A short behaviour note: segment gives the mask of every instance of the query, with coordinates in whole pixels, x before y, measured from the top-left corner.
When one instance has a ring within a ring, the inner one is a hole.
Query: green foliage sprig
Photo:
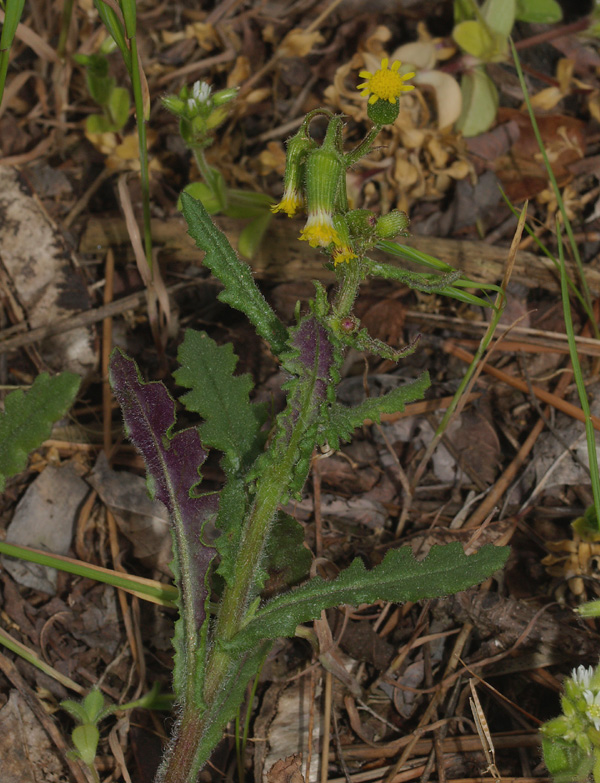
[[[486,64],[507,60],[509,53],[509,37],[516,21],[539,23],[553,23],[562,20],[562,10],[556,0],[485,0],[481,6],[474,0],[455,0],[454,5],[455,24],[452,35],[455,41],[469,59],[468,66],[461,77],[462,111],[455,127],[467,137],[477,135],[489,129],[495,119],[498,106],[498,94],[494,83],[486,72]]]
[[[257,674],[275,637],[294,635],[298,625],[319,617],[322,610],[344,603],[414,600],[454,592],[481,581],[503,565],[508,550],[488,545],[467,558],[459,543],[434,548],[418,563],[408,547],[388,552],[381,564],[370,570],[357,558],[331,582],[316,576],[304,582],[309,562],[300,526],[280,509],[290,496],[298,496],[306,480],[315,447],[338,448],[366,418],[377,422],[381,413],[402,410],[406,403],[422,397],[430,382],[427,373],[385,395],[348,409],[336,400],[336,387],[348,346],[396,360],[416,350],[416,343],[392,347],[371,337],[351,311],[362,281],[372,275],[399,279],[410,286],[487,304],[460,288],[461,274],[428,257],[416,258],[433,272],[417,273],[369,260],[368,251],[379,245],[400,259],[409,250],[388,241],[405,232],[409,220],[397,210],[379,218],[364,210],[349,210],[346,192],[346,170],[369,151],[383,123],[394,121],[406,78],[382,63],[382,70],[365,76],[373,127],[354,151],[343,150],[343,119],[322,108],[310,113],[288,145],[284,195],[273,211],[291,215],[305,209],[308,217],[300,238],[319,250],[337,278],[337,288],[330,298],[318,282],[307,313],[287,328],[262,296],[250,272],[212,222],[203,202],[183,192],[181,202],[191,235],[206,254],[205,263],[224,286],[218,298],[245,314],[285,371],[286,406],[272,422],[265,407],[252,403],[250,377],[233,375],[237,360],[230,346],[217,346],[206,333],[188,330],[179,349],[175,381],[186,389],[179,403],[203,420],[198,426],[177,431],[174,401],[161,383],[144,383],[133,361],[117,350],[110,361],[110,380],[123,412],[127,433],[145,457],[150,491],[167,505],[172,521],[174,560],[172,567],[178,584],[180,616],[176,624],[174,685],[180,716],[156,783],[193,783],[242,700],[248,683]],[[204,491],[200,471],[209,447],[220,451],[226,480],[219,493]],[[328,125],[322,145],[312,138],[309,125],[315,116],[326,117]],[[268,577],[275,572],[268,597],[264,593]]]
[[[98,54],[85,55],[76,53],[73,58],[78,64],[85,67],[86,83],[91,97],[102,109],[104,113],[89,115],[86,119],[86,132],[93,133],[121,132],[129,119],[130,106],[131,102],[129,92],[126,88],[117,86],[116,79],[109,74],[109,64],[106,54],[115,47],[114,42],[111,38],[107,38]]]
[[[24,469],[27,463],[28,454],[50,436],[53,423],[59,420],[68,410],[79,388],[80,378],[72,373],[65,372],[53,377],[45,373],[40,374],[27,392],[15,390],[6,397],[4,411],[0,416],[0,491],[4,491],[6,479]]]
[[[204,150],[214,142],[214,133],[228,117],[231,103],[238,93],[237,88],[227,88],[212,93],[212,86],[203,81],[197,81],[190,87],[185,85],[177,95],[168,95],[162,98],[163,106],[179,118],[179,131],[183,140],[194,155],[202,180],[190,183],[184,188],[184,192],[201,201],[210,216],[220,213],[233,218],[245,218],[250,220],[239,235],[238,248],[241,255],[252,259],[264,236],[272,217],[270,209],[274,201],[266,194],[237,189],[228,187],[221,173],[207,162]]]

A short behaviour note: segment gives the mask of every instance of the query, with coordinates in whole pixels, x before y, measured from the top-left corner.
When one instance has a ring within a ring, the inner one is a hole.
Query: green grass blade
[[[24,5],[24,0],[6,0],[5,9],[5,16],[0,37],[0,105],[2,102],[8,68],[10,55],[10,51],[14,38],[22,13]]]
[[[597,526],[600,519],[600,479],[597,456],[595,433],[591,418],[591,413],[585,384],[578,356],[572,319],[562,238],[558,224],[557,233],[559,256],[561,272],[561,290],[565,325],[574,377],[582,410],[585,416],[585,426],[588,451],[588,460],[596,515],[595,517]]]
[[[136,576],[124,574],[63,556],[50,554],[27,547],[18,546],[5,542],[0,542],[0,554],[55,568],[59,570],[98,581],[129,592],[142,599],[168,607],[174,607],[178,592],[175,586]]]
[[[25,645],[15,639],[0,627],[0,644],[13,652],[29,663],[67,688],[76,692],[81,695],[85,695],[85,689],[72,680],[55,669],[44,661]]]
[[[408,260],[439,272],[447,273],[456,271],[452,266],[430,255],[405,245],[383,239],[375,245],[378,249],[400,258]],[[450,297],[471,305],[482,307],[495,307],[492,303],[468,292],[457,290],[459,288],[475,288],[479,290],[498,293],[502,290],[495,284],[475,282],[465,278],[461,278],[437,293],[441,295]]]
[[[547,258],[553,262],[560,276],[561,271],[561,267],[560,263],[555,256],[545,245],[539,238],[532,227],[526,222],[523,228],[534,241]],[[587,311],[587,304],[572,279],[567,274],[567,283],[572,293],[579,301],[582,307],[588,316],[590,315]],[[519,211],[511,202],[500,187],[501,194],[508,207],[515,216],[519,216]]]
[[[531,102],[518,55],[513,41],[509,38],[515,65],[536,140],[541,153],[550,183],[560,211],[572,254],[578,269],[583,299],[585,303],[585,311],[590,321],[596,337],[600,340],[600,331],[593,314],[592,300],[579,250],[573,234],[571,223],[566,212],[562,196],[547,155]]]

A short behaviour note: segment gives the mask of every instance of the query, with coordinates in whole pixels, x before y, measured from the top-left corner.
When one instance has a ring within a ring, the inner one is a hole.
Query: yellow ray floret
[[[290,189],[285,192],[282,199],[278,204],[271,206],[271,212],[276,213],[281,211],[286,213],[288,217],[293,217],[299,209],[303,208],[304,202],[303,197],[299,191],[295,189]]]
[[[369,99],[369,103],[373,104],[378,100],[386,100],[393,104],[402,93],[414,89],[414,85],[405,85],[405,81],[414,77],[416,73],[412,72],[401,76],[398,71],[401,65],[401,61],[394,61],[390,69],[388,66],[389,58],[383,58],[381,62],[381,67],[374,74],[364,70],[359,72],[359,76],[367,80],[365,82],[357,86],[363,96],[370,95]]]
[[[318,210],[309,214],[304,230],[300,233],[300,239],[308,241],[311,247],[327,247],[330,243],[341,244],[340,237],[333,224],[331,214],[322,209]]]
[[[348,262],[353,258],[357,258],[357,254],[347,245],[343,245],[335,248],[332,255],[334,264],[336,266],[341,263]]]

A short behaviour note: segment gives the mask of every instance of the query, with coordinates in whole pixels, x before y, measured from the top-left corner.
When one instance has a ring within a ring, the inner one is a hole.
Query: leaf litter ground
[[[561,678],[577,665],[595,663],[599,647],[596,626],[577,619],[572,607],[598,594],[598,545],[577,542],[569,525],[591,502],[583,429],[560,401],[575,403],[556,276],[530,239],[521,241],[503,323],[512,328],[495,349],[464,407],[415,482],[423,454],[485,328],[485,314],[454,302],[379,282],[366,285],[356,313],[373,336],[399,346],[422,334],[419,351],[399,365],[348,355],[339,397],[350,405],[390,389],[427,368],[433,379],[429,399],[376,426],[365,425],[351,443],[332,455],[316,454],[310,486],[287,510],[302,522],[323,576],[332,576],[359,554],[370,566],[380,563],[387,551],[409,541],[419,556],[436,543],[459,541],[467,548],[491,541],[512,545],[510,564],[497,579],[449,599],[400,606],[384,604],[331,611],[314,625],[314,637],[278,644],[260,676],[245,764],[247,778],[261,779],[273,763],[301,750],[313,781],[327,752],[329,779],[455,781],[493,779],[469,706],[468,680],[474,677],[503,779],[545,780],[536,729],[557,712]],[[200,177],[177,134],[176,121],[159,108],[159,96],[197,78],[242,90],[233,116],[206,155],[231,186],[281,196],[285,140],[297,128],[305,112],[322,104],[346,114],[349,146],[367,111],[355,86],[357,73],[412,40],[426,45],[452,32],[451,3],[421,3],[396,11],[346,0],[338,4],[221,2],[204,11],[178,6],[176,15],[151,1],[140,8],[144,63],[153,102],[151,129],[153,231],[172,312],[164,355],[157,354],[148,325],[143,291],[116,193],[117,176],[135,168],[135,147],[128,132],[86,139],[81,121],[94,110],[81,69],[60,63],[52,46],[61,21],[58,7],[23,19],[33,37],[17,39],[0,121],[3,166],[44,236],[48,251],[11,267],[3,257],[2,384],[28,384],[40,370],[63,368],[67,350],[34,328],[80,336],[78,359],[86,382],[72,414],[7,486],[0,511],[7,541],[15,533],[23,501],[32,504],[48,550],[65,552],[49,519],[66,520],[68,554],[85,561],[167,581],[169,556],[163,506],[144,500],[141,460],[122,439],[119,414],[103,391],[89,351],[101,369],[110,346],[107,317],[112,316],[112,341],[137,358],[147,378],[169,378],[183,327],[206,329],[217,342],[233,341],[241,371],[253,374],[258,399],[280,407],[282,379],[269,355],[239,316],[215,299],[219,290],[186,238],[175,204],[181,187]],[[439,126],[452,107],[424,88],[404,97],[398,124],[382,135],[377,150],[349,173],[349,189],[357,207],[408,210],[415,245],[485,282],[499,282],[516,222],[500,199],[498,181],[516,204],[530,197],[530,213],[539,237],[552,248],[555,207],[508,64],[491,67],[503,107],[493,130],[466,141]],[[114,702],[134,699],[157,679],[169,690],[173,613],[65,573],[25,584],[7,567],[2,577],[2,628],[85,689],[97,683]],[[600,278],[593,262],[600,243],[597,52],[566,32],[547,43],[535,42],[543,30],[526,26],[515,31],[552,163],[574,221],[592,293],[600,294]],[[85,780],[84,771],[66,758],[71,724],[56,704],[73,693],[7,652],[0,659],[0,720],[45,727],[49,747],[37,730],[2,736],[2,758],[18,748],[58,779]],[[277,311],[291,323],[295,305],[313,295],[312,278],[332,283],[318,256],[296,240],[301,226],[278,218],[252,262],[254,272]],[[124,764],[137,781],[151,780],[165,732],[161,716],[137,712],[104,727],[98,762],[101,780],[118,779]],[[574,322],[592,405],[597,397],[599,349],[583,320]],[[99,27],[91,7],[79,5],[69,38],[72,51],[93,51]],[[221,779],[232,766],[233,739],[229,732],[204,778]],[[62,501],[70,480],[91,487],[75,511]],[[44,319],[24,283],[46,277]],[[202,469],[208,483],[217,488],[223,474],[213,454]],[[218,218],[234,244],[245,223]],[[60,247],[60,285],[44,261]],[[119,83],[127,83],[117,57],[110,65]],[[37,474],[54,477],[40,498]],[[34,779],[17,761],[14,780]],[[139,202],[135,175],[128,180],[133,205]],[[0,252],[5,251],[9,225],[2,221]],[[539,400],[538,390],[554,394],[550,406]],[[266,591],[277,592],[277,573],[272,575]]]

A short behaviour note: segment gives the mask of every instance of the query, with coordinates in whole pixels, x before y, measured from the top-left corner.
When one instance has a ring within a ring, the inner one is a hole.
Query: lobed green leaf
[[[286,328],[266,301],[256,285],[249,267],[239,259],[224,234],[215,226],[203,205],[184,191],[181,196],[182,210],[188,225],[190,235],[196,242],[197,246],[206,252],[204,263],[223,284],[225,288],[219,295],[219,299],[245,314],[256,329],[257,333],[268,342],[273,352],[278,355],[284,350],[288,336]]]
[[[481,582],[503,566],[509,554],[509,548],[486,545],[475,554],[467,556],[458,541],[443,546],[434,545],[424,560],[417,562],[409,546],[389,551],[380,565],[368,571],[359,557],[333,581],[326,581],[318,576],[303,585],[273,599],[257,612],[247,625],[231,642],[233,648],[241,650],[250,649],[262,640],[295,635],[296,625],[318,618],[322,610],[345,604],[356,606],[381,600],[393,602],[416,601],[458,592]]]
[[[379,422],[382,413],[395,413],[403,410],[407,403],[422,399],[430,384],[429,374],[425,372],[412,382],[398,387],[385,395],[366,399],[359,405],[352,407],[347,407],[336,401],[331,405],[329,421],[326,428],[323,432],[321,443],[327,442],[333,449],[338,449],[341,441],[348,441],[355,429],[363,424],[365,420]]]
[[[72,373],[65,372],[52,378],[46,373],[37,376],[31,388],[26,392],[19,390],[12,392],[6,397],[4,413],[0,414],[0,491],[4,490],[6,479],[26,468],[28,454],[51,435],[52,425],[67,412],[79,388],[80,378]]]
[[[174,379],[180,385],[191,390],[179,398],[188,410],[199,414],[205,421],[199,428],[201,439],[205,446],[216,448],[225,454],[224,466],[227,473],[238,473],[250,464],[260,451],[264,440],[260,435],[260,429],[266,418],[265,405],[251,404],[249,395],[253,387],[252,377],[248,374],[233,376],[238,359],[231,344],[220,346],[205,333],[188,329],[178,351],[179,369],[174,372]]]

